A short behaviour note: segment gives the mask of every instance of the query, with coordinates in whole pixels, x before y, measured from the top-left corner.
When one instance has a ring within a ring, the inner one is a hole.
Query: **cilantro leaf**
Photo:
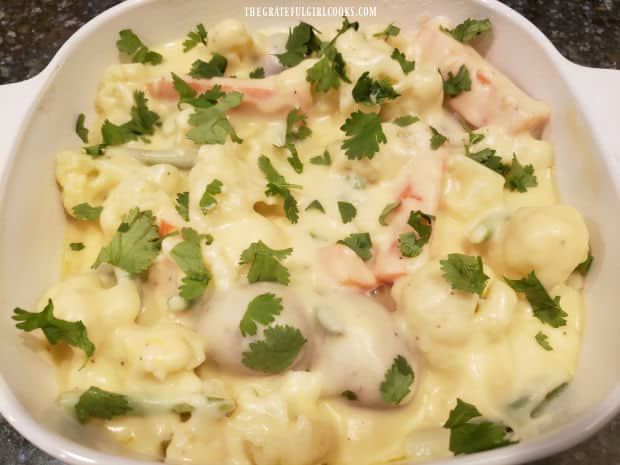
[[[77,205],[72,208],[72,212],[74,216],[78,219],[86,221],[93,221],[98,219],[104,207],[94,207],[87,203],[82,203]]]
[[[401,127],[405,127],[413,124],[419,121],[419,117],[411,115],[403,115],[405,116],[398,117],[394,119],[393,123]]]
[[[538,279],[534,271],[531,271],[527,277],[519,280],[513,280],[503,277],[507,284],[517,292],[524,293],[528,301],[532,307],[533,313],[540,321],[549,325],[555,328],[566,325],[566,318],[567,314],[560,306],[560,297],[558,296],[552,299],[542,284]]]
[[[155,127],[161,125],[160,118],[158,114],[150,110],[147,105],[148,102],[143,91],[134,91],[133,96],[134,100],[134,104],[131,109],[131,120],[121,125],[115,125],[106,119],[101,129],[102,138],[104,147],[124,144],[130,141],[136,140],[139,136],[154,135]]]
[[[37,329],[41,329],[49,342],[52,345],[62,342],[82,350],[88,359],[94,354],[95,346],[88,337],[87,329],[82,321],[68,321],[56,318],[53,314],[54,307],[51,299],[49,299],[47,304],[41,312],[37,313],[29,312],[20,308],[14,308],[12,319],[19,322],[16,327],[26,332],[30,332]]]
[[[471,40],[475,37],[483,33],[492,29],[492,25],[490,19],[477,20],[468,18],[462,23],[458,25],[452,30],[444,27],[439,27],[442,31],[447,33],[460,42],[467,42]]]
[[[116,44],[119,51],[131,56],[133,63],[141,63],[155,65],[160,64],[163,60],[162,54],[149,50],[147,46],[143,44],[137,35],[130,29],[126,29],[119,32],[120,37]]]
[[[211,59],[207,62],[199,59],[193,62],[189,74],[192,77],[197,79],[224,76],[228,62],[226,58],[218,53],[214,53]]]
[[[344,239],[337,242],[340,244],[342,244],[348,247],[356,253],[363,261],[369,261],[372,257],[372,242],[369,233],[353,233]]]
[[[588,257],[581,263],[576,267],[574,271],[577,272],[583,276],[587,275],[592,265],[594,258],[590,251],[588,253]]]
[[[521,165],[514,153],[510,167],[506,167],[505,178],[505,186],[513,191],[526,192],[529,187],[535,187],[538,185],[536,176],[534,174],[534,169],[532,165]]]
[[[430,126],[430,131],[431,129],[432,135],[430,145],[432,150],[436,150],[442,146],[447,140],[447,137],[437,131],[434,127]]]
[[[286,52],[276,55],[283,66],[288,67],[292,67],[297,65],[306,57],[320,50],[321,46],[321,42],[316,34],[317,30],[312,26],[302,21],[290,31],[286,44]]]
[[[359,30],[359,22],[355,21],[356,22],[350,22],[346,16],[343,16],[343,21],[341,26],[337,31],[337,32],[336,36],[331,40],[332,44],[339,37],[347,31],[347,30],[352,29],[356,31]]]
[[[468,403],[463,401],[459,398],[457,398],[457,403],[454,409],[451,410],[449,416],[448,420],[444,423],[443,428],[451,429],[462,425],[466,423],[470,420],[474,418],[481,417],[482,415],[474,405]]]
[[[247,309],[243,316],[239,326],[242,336],[254,336],[257,332],[257,322],[266,326],[274,321],[276,316],[280,314],[283,309],[281,298],[277,297],[272,293],[264,293],[259,295],[249,302]]]
[[[488,148],[483,149],[477,152],[470,152],[469,147],[470,146],[466,146],[466,156],[479,163],[483,165],[501,175],[504,176],[505,168],[500,157],[495,155],[496,151],[492,149]]]
[[[383,381],[380,386],[381,395],[383,400],[389,404],[398,405],[407,395],[414,380],[415,375],[411,367],[407,361],[401,354],[394,359],[393,363],[386,373]]]
[[[536,406],[532,410],[530,414],[530,418],[536,418],[540,416],[551,401],[555,400],[568,386],[568,382],[564,382],[556,387],[546,394],[543,400]]]
[[[318,165],[330,166],[331,164],[331,158],[330,154],[326,149],[323,154],[324,155],[319,155],[311,158],[310,161],[311,164]]]
[[[350,116],[340,128],[349,138],[344,140],[341,147],[349,159],[361,159],[365,157],[369,159],[373,158],[375,153],[379,150],[379,144],[388,142],[381,126],[381,121],[378,113],[366,113],[359,111],[355,111]]]
[[[504,425],[495,423],[488,421],[483,421],[469,422],[473,419],[481,416],[480,412],[474,406],[457,398],[457,404],[454,409],[450,412],[449,418],[443,426],[445,428],[450,429],[450,438],[449,449],[456,455],[473,453],[492,449],[517,443],[508,439],[511,430]]]
[[[369,72],[364,72],[358,79],[352,91],[353,98],[358,103],[362,103],[370,106],[380,104],[387,100],[394,99],[401,95],[394,90],[392,85],[386,80],[376,80],[369,77]]]
[[[201,210],[204,215],[208,214],[209,211],[217,205],[217,201],[214,196],[221,193],[221,189],[224,184],[219,180],[214,178],[205,188],[205,190],[199,201],[199,206]]]
[[[101,249],[92,268],[96,268],[104,262],[120,268],[134,275],[141,273],[147,270],[160,251],[161,245],[158,228],[155,224],[155,218],[150,211],[141,211],[136,206],[122,217],[122,221],[110,243]]]
[[[73,242],[69,244],[70,248],[74,251],[80,251],[84,249],[85,247],[85,245],[81,242]]]
[[[296,108],[287,113],[286,131],[285,134],[285,145],[288,144],[303,140],[310,136],[312,132],[310,128],[307,125],[306,120],[306,116],[300,109]]]
[[[440,263],[444,278],[450,283],[453,289],[457,289],[471,293],[475,293],[481,296],[485,288],[489,278],[484,272],[482,258],[479,256],[472,256],[456,253],[448,254],[448,260],[440,260]]]
[[[196,25],[196,31],[190,31],[187,35],[187,37],[183,43],[183,52],[185,53],[194,48],[201,43],[206,46],[207,44],[207,32],[203,24],[201,23]]]
[[[175,209],[179,214],[185,221],[189,221],[189,192],[182,192],[177,194],[176,198],[176,202]]]
[[[311,83],[312,88],[318,92],[327,92],[331,89],[339,89],[341,80],[349,84],[351,82],[346,74],[345,67],[345,63],[341,53],[337,51],[334,45],[328,45],[323,51],[323,57],[306,71],[306,80]]]
[[[88,139],[89,131],[84,125],[85,119],[85,115],[82,113],[80,113],[76,121],[75,127],[75,131],[78,136],[84,143],[88,143]]]
[[[263,67],[258,67],[249,73],[249,78],[254,79],[261,79],[265,78],[265,71]]]
[[[311,209],[315,209],[323,213],[325,213],[324,207],[322,205],[318,200],[313,200],[306,208],[305,210],[307,211]]]
[[[406,257],[411,258],[419,255],[424,247],[428,242],[430,238],[432,230],[431,222],[433,217],[425,214],[420,211],[411,211],[408,221],[408,224],[414,229],[415,233],[411,232],[403,233],[399,235],[399,246],[402,257]]]
[[[549,344],[547,335],[540,331],[536,334],[535,338],[536,342],[545,350],[548,351],[552,351],[553,347]]]
[[[357,214],[357,210],[354,205],[348,202],[340,201],[338,203],[338,207],[342,222],[345,224],[349,223],[355,218]]]
[[[341,393],[341,396],[350,401],[357,401],[358,399],[358,397],[356,393],[350,390],[346,390]]]
[[[241,253],[239,264],[249,264],[250,268],[248,275],[248,282],[252,283],[259,282],[277,282],[281,284],[288,285],[290,276],[288,270],[279,262],[291,254],[293,250],[290,248],[278,250],[269,248],[266,244],[259,240],[253,243]]]
[[[400,28],[396,26],[392,23],[390,23],[383,31],[373,34],[373,37],[382,37],[386,40],[391,36],[397,36],[400,32]]]
[[[96,144],[96,145],[85,147],[83,147],[85,153],[93,158],[97,158],[103,155],[104,155],[106,146],[104,145],[106,144]]]
[[[297,223],[299,211],[296,199],[292,195],[289,188],[299,188],[302,186],[293,185],[287,183],[282,175],[278,173],[266,156],[261,155],[258,160],[259,167],[266,177],[268,182],[265,194],[268,196],[280,196],[284,201],[284,205],[285,214],[291,223]]]
[[[404,74],[406,75],[415,70],[415,61],[407,61],[405,54],[401,52],[398,48],[394,48],[394,49],[391,55],[391,58],[398,62]]]
[[[461,94],[462,92],[471,90],[471,80],[469,71],[465,65],[461,65],[456,75],[449,71],[447,79],[443,80],[443,87],[444,93],[450,97],[455,97]]]
[[[288,368],[292,365],[306,341],[299,329],[293,327],[288,325],[279,325],[266,328],[263,333],[264,339],[253,342],[249,345],[249,351],[243,352],[242,357],[242,364],[251,369],[267,373],[278,373]]]
[[[77,417],[80,423],[85,423],[92,418],[109,419],[129,413],[132,409],[126,396],[102,390],[92,385],[88,390],[82,393],[74,408]]]
[[[400,199],[397,201],[393,202],[386,205],[382,211],[378,219],[378,222],[383,226],[387,226],[387,219],[390,214],[396,209],[400,207],[401,203]]]
[[[201,236],[194,230],[190,228],[183,228],[181,232],[184,240],[176,245],[170,252],[170,255],[185,274],[182,280],[182,284],[179,289],[179,295],[188,301],[196,299],[202,295],[208,286],[211,279],[211,273],[205,265],[202,257],[201,244]]]
[[[243,96],[243,94],[234,91],[226,94],[215,104],[206,108],[197,108],[195,112],[189,117],[189,124],[194,127],[188,131],[187,136],[189,139],[198,144],[224,144],[228,135],[234,143],[242,143],[242,141],[237,135],[233,127],[224,112],[241,104]]]
[[[290,143],[285,146],[289,150],[290,155],[287,160],[296,173],[303,173],[303,163],[299,157],[298,152],[294,144]]]
[[[179,95],[179,107],[183,102],[199,108],[208,108],[216,104],[220,98],[226,95],[221,89],[221,85],[216,85],[198,96],[197,92],[185,81],[175,73],[171,73],[173,82],[173,86],[175,90]]]

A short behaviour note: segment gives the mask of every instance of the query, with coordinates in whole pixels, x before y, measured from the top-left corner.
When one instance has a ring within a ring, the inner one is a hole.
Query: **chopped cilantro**
[[[402,355],[398,355],[394,360],[392,365],[385,374],[384,380],[380,386],[380,390],[382,398],[388,404],[398,405],[410,392],[410,388],[414,380],[415,375],[411,367],[407,361]]]
[[[135,207],[122,217],[122,221],[110,243],[102,248],[92,268],[96,268],[104,262],[120,268],[133,275],[141,273],[147,270],[160,251],[161,245],[158,228],[155,224],[155,218],[150,211],[142,211]]]
[[[89,131],[84,125],[85,119],[85,115],[82,113],[80,113],[76,121],[75,127],[75,131],[78,136],[84,143],[88,143],[88,139]]]
[[[400,207],[401,203],[400,199],[397,201],[393,202],[386,205],[382,211],[378,219],[378,221],[381,225],[386,226],[387,226],[387,219],[390,214],[396,209]]]
[[[398,48],[395,48],[391,54],[391,58],[398,62],[404,74],[406,75],[415,70],[415,61],[407,61],[405,54],[401,52]]]
[[[358,397],[356,393],[350,390],[346,390],[341,393],[341,396],[350,401],[357,401],[358,399]]]
[[[549,344],[547,335],[540,331],[536,334],[535,338],[536,342],[545,350],[548,351],[552,351],[553,347]]]
[[[341,147],[349,159],[360,159],[365,158],[372,159],[379,148],[379,144],[388,142],[381,126],[381,121],[378,113],[366,113],[359,111],[352,113],[340,129],[349,137],[342,143]]]
[[[432,230],[431,224],[433,217],[425,214],[420,211],[411,211],[409,216],[408,223],[414,230],[416,232],[407,232],[399,235],[399,246],[400,252],[403,257],[411,258],[419,255],[424,247],[428,242],[430,238]]]
[[[70,248],[74,251],[80,251],[84,249],[85,247],[85,245],[81,242],[73,242],[69,244]]]
[[[399,117],[395,118],[393,122],[397,125],[401,127],[405,127],[413,124],[421,120],[420,119],[420,118],[416,116],[410,115],[406,115]]]
[[[348,202],[340,201],[338,203],[338,207],[342,222],[345,224],[350,223],[354,219],[357,214],[357,210],[354,205]]]
[[[323,57],[308,69],[306,75],[306,80],[311,83],[312,88],[318,92],[326,92],[332,89],[339,89],[341,80],[347,83],[351,83],[346,74],[345,67],[345,63],[341,53],[339,53],[334,45],[328,45],[323,51]]]
[[[223,76],[226,70],[228,62],[226,58],[218,53],[214,53],[211,59],[207,62],[199,59],[193,62],[189,75],[192,77],[197,79],[208,78]]]
[[[155,65],[160,64],[163,60],[162,54],[149,50],[147,46],[143,44],[137,35],[130,29],[126,29],[119,32],[120,37],[116,44],[119,51],[132,57],[132,63],[139,63]]]
[[[224,94],[216,104],[205,108],[197,108],[193,114],[189,116],[189,124],[194,127],[188,131],[187,136],[189,139],[198,144],[224,144],[228,135],[234,143],[242,143],[242,141],[237,135],[233,127],[224,112],[241,104],[244,95],[235,91]]]
[[[437,131],[434,127],[430,126],[430,129],[432,133],[430,144],[432,150],[436,150],[440,148],[447,140],[447,137]]]
[[[536,418],[540,416],[544,411],[550,402],[554,400],[568,387],[568,383],[564,382],[556,387],[546,394],[543,400],[536,406],[532,410],[530,414],[530,418]]]
[[[310,136],[312,132],[310,128],[307,125],[306,120],[306,116],[300,109],[296,108],[288,112],[287,116],[285,138],[285,144],[292,143],[303,140]]]
[[[462,92],[471,90],[471,80],[469,71],[463,63],[460,67],[456,75],[455,75],[450,71],[447,78],[443,82],[443,86],[444,94],[450,97],[455,97],[461,94]]]
[[[201,23],[196,25],[195,31],[190,31],[187,35],[186,39],[183,43],[183,52],[185,53],[194,48],[201,43],[206,46],[207,44],[207,32],[203,24]]]
[[[590,270],[594,258],[590,251],[588,253],[588,257],[581,263],[576,267],[574,271],[577,272],[583,276],[586,276]]]
[[[315,209],[323,213],[325,213],[324,207],[322,205],[318,200],[313,200],[306,208],[305,210],[307,211],[311,209]]]
[[[189,192],[182,192],[177,194],[176,198],[176,202],[175,209],[179,214],[185,221],[189,221]]]
[[[353,98],[357,103],[361,103],[372,106],[373,105],[381,104],[387,100],[394,99],[401,95],[396,92],[391,84],[386,80],[376,80],[369,77],[369,72],[364,72],[357,81],[352,91]]]
[[[263,67],[258,67],[249,73],[249,78],[254,79],[261,79],[265,78],[265,71]]]
[[[53,302],[50,298],[47,304],[41,312],[35,313],[19,308],[14,309],[12,319],[19,322],[16,327],[26,332],[30,332],[40,328],[50,344],[53,345],[62,342],[82,350],[89,359],[94,354],[95,346],[88,337],[87,329],[82,321],[68,321],[56,318],[53,314],[54,308]]]
[[[204,215],[208,214],[209,210],[210,210],[216,206],[217,202],[214,195],[220,194],[223,184],[219,179],[215,179],[205,186],[205,190],[199,201],[199,206],[201,210]]]
[[[269,248],[266,244],[259,240],[253,243],[241,253],[239,264],[249,264],[250,266],[247,278],[249,283],[262,282],[277,282],[281,284],[288,285],[290,276],[288,270],[280,262],[290,255],[293,251],[291,248],[278,250]]]
[[[110,392],[91,386],[88,390],[82,393],[74,408],[77,418],[80,423],[86,423],[90,418],[110,419],[116,416],[121,416],[129,413],[132,409],[126,396]]]
[[[282,175],[274,168],[267,156],[261,155],[258,160],[259,167],[266,177],[268,182],[265,195],[270,196],[280,196],[284,202],[284,208],[285,214],[289,221],[294,224],[297,223],[299,211],[297,202],[289,190],[292,188],[299,188],[302,186],[288,184]]]
[[[191,228],[182,228],[181,233],[184,240],[176,245],[170,252],[170,255],[185,274],[179,289],[179,295],[188,301],[196,299],[202,295],[208,286],[211,279],[211,273],[205,265],[202,257],[201,244],[202,236]]]
[[[484,272],[482,258],[479,256],[472,256],[456,253],[448,254],[448,259],[440,261],[443,276],[453,289],[457,289],[471,293],[476,293],[481,297],[489,278]]]
[[[513,191],[526,192],[529,187],[535,187],[538,185],[536,176],[534,174],[534,167],[530,164],[525,166],[520,164],[515,154],[513,154],[512,162],[511,165],[506,167],[505,172],[505,186]]]
[[[319,155],[311,158],[310,161],[311,164],[318,165],[330,166],[331,164],[331,158],[330,154],[326,149],[323,154],[324,155]]]
[[[249,346],[249,350],[242,353],[242,361],[243,365],[253,370],[271,374],[280,372],[290,367],[294,362],[306,341],[299,329],[286,325],[278,325],[266,328],[263,333],[264,340],[252,342]]]
[[[286,52],[276,55],[283,66],[288,67],[292,67],[297,65],[305,58],[314,52],[318,52],[321,47],[321,42],[316,34],[317,30],[312,26],[304,22],[301,22],[291,30],[290,29],[286,45]]]
[[[391,36],[397,36],[400,32],[400,28],[396,26],[392,23],[390,23],[383,31],[373,34],[374,37],[382,37],[386,40]]]
[[[73,207],[72,210],[73,215],[78,219],[86,221],[93,221],[98,219],[104,207],[94,207],[87,203],[82,203]]]
[[[566,325],[566,319],[567,313],[563,311],[560,305],[560,297],[556,296],[553,300],[542,284],[538,279],[534,271],[531,271],[527,277],[519,280],[512,280],[505,277],[505,282],[517,292],[524,293],[528,301],[532,307],[533,313],[540,321],[555,328]]]
[[[367,261],[372,258],[372,242],[369,233],[353,233],[344,239],[337,242],[340,244],[342,244],[348,247],[356,253],[362,260]]]
[[[254,336],[257,332],[257,322],[265,326],[273,322],[276,316],[280,314],[283,309],[281,298],[277,297],[272,293],[264,293],[256,297],[250,301],[239,325],[240,331],[242,336]]]
[[[462,23],[458,25],[453,29],[451,30],[447,28],[440,26],[441,30],[451,35],[455,39],[461,42],[467,42],[484,32],[491,30],[492,26],[490,19],[477,20],[468,18]]]
[[[476,419],[482,416],[476,407],[457,398],[457,403],[454,409],[450,413],[449,418],[443,426],[445,428],[450,429],[450,436],[449,449],[456,455],[467,454],[484,451],[513,444],[519,441],[513,441],[508,438],[512,430],[504,425],[484,420],[483,421],[477,420],[471,422],[472,419]]]

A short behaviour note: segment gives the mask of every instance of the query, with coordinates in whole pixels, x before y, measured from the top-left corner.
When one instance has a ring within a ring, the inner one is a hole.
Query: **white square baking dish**
[[[182,36],[200,20],[209,25],[229,16],[245,20],[250,28],[295,24],[300,18],[244,17],[245,2],[231,0],[224,2],[197,0],[140,0],[125,2],[92,20],[70,39],[41,74],[25,82],[0,86],[0,164],[1,180],[0,267],[0,411],[17,430],[41,449],[71,464],[97,464],[134,465],[146,463],[136,458],[122,458],[114,454],[129,454],[63,415],[54,404],[54,369],[26,347],[10,316],[14,306],[33,304],[47,287],[57,280],[64,229],[64,215],[54,179],[54,153],[76,143],[71,122],[93,101],[98,81],[105,68],[119,59],[114,44],[119,30],[130,27],[149,43],[158,43]],[[353,18],[378,23],[396,22],[401,27],[414,28],[420,15],[446,15],[456,20],[489,17],[494,25],[494,36],[485,52],[488,59],[531,95],[550,104],[553,116],[544,136],[555,144],[559,186],[563,199],[580,210],[587,221],[596,262],[587,284],[586,318],[583,347],[575,380],[554,407],[554,419],[543,435],[517,445],[442,462],[453,464],[515,464],[534,460],[566,448],[588,437],[620,411],[620,314],[616,307],[620,292],[616,277],[620,276],[620,219],[617,213],[620,202],[620,137],[617,132],[620,119],[620,71],[598,70],[582,67],[566,61],[538,29],[518,14],[494,0],[382,0],[376,3],[377,18]],[[336,18],[317,17],[304,19],[318,26],[340,20]],[[329,0],[316,0],[312,5],[331,5]],[[281,0],[278,5],[294,5],[295,1]],[[367,5],[362,1],[350,1],[349,5]]]

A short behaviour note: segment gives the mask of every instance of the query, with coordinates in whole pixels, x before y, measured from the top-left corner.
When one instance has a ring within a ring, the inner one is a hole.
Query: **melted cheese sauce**
[[[41,306],[52,297],[57,318],[83,321],[98,350],[85,368],[81,351],[53,348],[60,392],[99,388],[132,396],[147,393],[177,402],[197,394],[232,399],[237,407],[225,417],[197,411],[188,418],[170,412],[100,421],[101,427],[130,449],[168,463],[229,463],[237,465],[376,464],[402,459],[419,460],[448,456],[449,431],[441,427],[458,397],[476,405],[485,417],[510,425],[519,439],[535,435],[549,416],[530,419],[530,411],[553,388],[572,379],[580,344],[583,315],[582,282],[570,273],[587,257],[588,233],[578,212],[559,203],[554,177],[553,147],[528,131],[548,110],[544,104],[532,101],[502,76],[491,90],[476,87],[448,109],[444,104],[442,78],[436,68],[456,70],[463,62],[494,77],[495,70],[470,48],[443,36],[431,36],[438,23],[425,24],[421,33],[404,32],[386,41],[372,35],[381,27],[348,31],[336,41],[351,82],[327,93],[311,92],[304,73],[317,60],[308,59],[281,74],[270,54],[283,49],[286,33],[251,33],[240,23],[229,19],[209,29],[209,42],[183,54],[181,40],[155,49],[165,57],[162,65],[115,64],[104,73],[95,102],[100,125],[106,118],[119,125],[129,119],[133,90],[146,91],[149,106],[163,121],[148,145],[140,140],[109,149],[106,155],[95,160],[76,148],[58,154],[56,175],[67,212],[84,201],[104,208],[98,222],[68,221],[62,281],[42,297]],[[177,228],[188,226],[215,239],[201,250],[213,277],[206,294],[185,311],[170,312],[167,299],[177,294],[182,273],[168,254],[180,238],[165,238],[160,255],[146,275],[134,278],[90,268],[101,248],[111,240],[124,214],[135,205]],[[151,92],[174,72],[184,76],[196,59],[208,60],[217,51],[229,60],[226,75],[244,79],[258,65],[274,76],[242,83],[275,90],[275,97],[257,104],[253,111],[235,110],[228,115],[243,144],[197,146],[186,137],[191,107],[178,109],[176,99],[159,98]],[[249,300],[266,291],[282,296],[285,309],[276,322],[297,326],[308,341],[292,368],[280,374],[265,377],[242,366],[241,355],[248,345],[237,329]],[[523,193],[507,190],[502,176],[463,155],[468,136],[452,112],[489,123],[476,131],[486,137],[470,150],[493,149],[508,164],[515,153],[522,164],[532,164],[539,185]],[[379,111],[387,140],[371,160],[348,160],[340,146],[346,135],[338,128],[357,109]],[[291,285],[247,284],[247,268],[238,264],[240,253],[258,239],[275,249],[293,248],[293,254],[282,263],[290,270]],[[533,269],[567,314],[567,325],[553,329],[535,317],[527,300],[504,283],[502,277],[522,278]],[[452,289],[441,273],[438,261],[455,252],[482,256],[489,283],[482,297]],[[264,153],[289,183],[304,186],[293,193],[300,206],[300,221],[293,225],[284,217],[280,199],[264,195],[266,181],[256,163]],[[401,259],[396,242],[412,209],[436,216],[430,242],[417,258]],[[379,386],[395,355],[404,354],[416,374],[410,394],[396,407],[381,402]],[[286,151],[273,146],[284,143],[287,111],[291,109],[291,88],[313,134],[296,145],[305,167],[300,175],[288,165]],[[380,106],[365,107],[353,101],[351,90],[360,75],[367,70],[372,78],[387,78],[401,96]],[[373,243],[373,260],[365,263],[337,241],[357,232],[369,232]],[[144,164],[136,154],[149,150],[190,154],[192,168],[179,168],[167,163]],[[197,205],[206,185],[216,178],[224,184],[216,207],[205,216]],[[190,199],[188,224],[175,211],[176,194],[187,191]],[[395,46],[417,65],[406,75],[390,56]],[[359,212],[352,222],[343,225],[336,202],[351,202]],[[400,198],[402,203],[385,227],[376,220],[385,206]],[[438,150],[430,150],[431,125],[449,138]],[[391,122],[402,115],[417,115],[421,120],[404,128]],[[308,161],[328,149],[332,166],[313,165]],[[544,351],[534,339],[539,330],[548,335],[553,351]],[[360,401],[348,401],[339,395],[343,390],[355,391]],[[67,247],[72,242],[84,242],[85,249],[76,253]],[[326,209],[304,211],[314,199]],[[367,291],[380,286],[382,299]]]

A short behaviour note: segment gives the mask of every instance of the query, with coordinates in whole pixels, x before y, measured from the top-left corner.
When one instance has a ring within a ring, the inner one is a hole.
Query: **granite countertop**
[[[69,36],[85,22],[102,11],[118,3],[118,0],[0,0],[0,84],[19,81],[34,76],[47,64],[56,51]],[[577,63],[589,66],[620,69],[620,0],[502,0],[520,12],[529,19],[547,35],[564,56]],[[538,465],[566,465],[580,463],[591,465],[620,464],[620,415],[591,439],[567,451],[535,463]],[[0,417],[0,465],[64,465],[36,449]]]

